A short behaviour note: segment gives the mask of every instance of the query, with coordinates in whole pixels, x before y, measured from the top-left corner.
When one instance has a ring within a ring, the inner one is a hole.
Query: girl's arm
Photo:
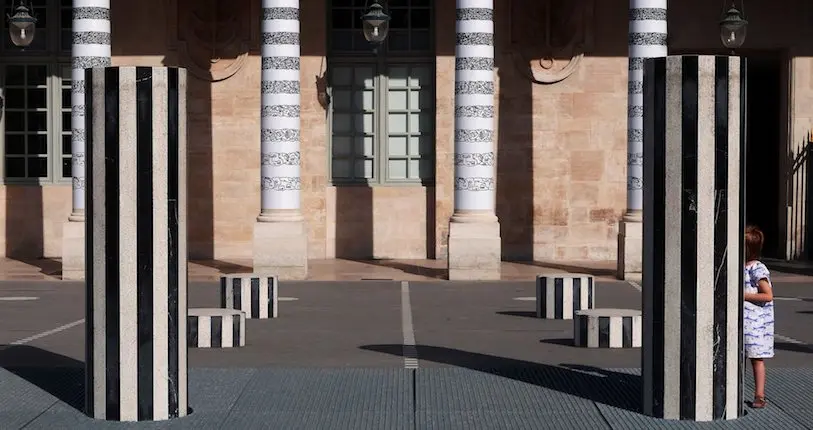
[[[773,300],[773,296],[771,284],[765,277],[759,280],[757,285],[758,293],[744,293],[744,300],[754,303],[764,303],[769,302]]]

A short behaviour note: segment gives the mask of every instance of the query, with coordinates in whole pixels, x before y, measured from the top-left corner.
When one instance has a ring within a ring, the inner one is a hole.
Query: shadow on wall
[[[42,257],[44,252],[43,209],[43,190],[41,185],[7,185],[5,189],[6,198],[5,257],[23,260],[37,259]],[[67,220],[67,213],[64,220]]]
[[[22,345],[0,345],[0,366],[18,377],[36,386],[72,407],[80,411],[84,411],[85,379],[84,363],[75,359],[35,347]],[[0,375],[0,382],[8,376]]]
[[[477,371],[534,385],[599,403],[624,409],[635,412],[640,412],[641,377],[637,375],[615,372],[588,366],[573,364],[562,364],[555,366],[437,346],[416,345],[417,355],[421,360],[450,365]],[[399,356],[403,356],[404,345],[396,344],[364,345],[360,349]]]
[[[335,205],[335,254],[337,258],[347,257],[355,259],[373,259],[373,224],[374,220],[373,211],[373,189],[366,185],[342,185],[334,188],[336,194]]]

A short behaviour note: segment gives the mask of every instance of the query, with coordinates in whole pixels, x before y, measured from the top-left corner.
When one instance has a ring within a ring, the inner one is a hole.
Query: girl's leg
[[[765,388],[765,383],[766,377],[764,360],[760,358],[752,358],[751,361],[754,375],[755,387],[755,393],[754,406],[759,407],[764,406]]]

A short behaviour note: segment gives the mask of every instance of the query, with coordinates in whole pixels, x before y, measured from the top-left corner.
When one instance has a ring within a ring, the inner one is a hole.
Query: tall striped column
[[[107,67],[111,65],[111,41],[110,0],[73,0],[72,21],[72,65],[71,120],[72,136],[71,140],[72,166],[72,211],[70,221],[84,221],[85,217],[85,83],[84,69],[95,67]]]
[[[62,279],[67,280],[81,280],[85,279],[85,192],[86,187],[85,146],[86,133],[85,114],[85,82],[84,69],[94,67],[106,67],[111,65],[111,41],[110,0],[73,0],[72,17],[72,45],[71,136],[72,208],[68,220],[63,224],[62,239]]]
[[[262,0],[263,12],[261,26],[262,38],[261,53],[262,59],[261,132],[261,216],[272,220],[280,215],[299,216],[300,208],[300,41],[299,0]]]
[[[718,56],[671,56],[646,60],[644,88],[644,192],[643,357],[642,364],[644,413],[660,418],[705,421],[736,418],[742,414],[742,298],[744,206],[744,135],[745,61],[738,57]]]
[[[627,209],[619,227],[618,246],[618,276],[622,279],[626,278],[626,274],[641,273],[642,265],[641,243],[642,239],[641,220],[642,215],[643,153],[643,61],[647,58],[667,56],[667,0],[630,0],[628,39],[629,50],[628,91],[628,125],[627,138],[628,142],[627,165]]]
[[[499,226],[495,211],[494,90],[494,0],[456,0],[455,90],[454,181],[454,212],[450,221],[448,257],[449,279],[499,279],[500,246],[499,241]]]
[[[299,0],[262,0],[261,42],[261,210],[254,228],[253,263],[254,272],[272,273],[283,279],[303,279],[307,277],[308,257],[307,245],[308,235],[301,209],[300,196],[301,185],[300,170],[300,39]]]
[[[88,152],[87,242],[86,345],[86,406],[88,415],[98,419],[117,421],[163,420],[187,415],[186,298],[187,280],[186,102],[187,76],[185,69],[157,67],[111,67],[90,69],[86,71],[87,115],[91,120],[87,143]]]

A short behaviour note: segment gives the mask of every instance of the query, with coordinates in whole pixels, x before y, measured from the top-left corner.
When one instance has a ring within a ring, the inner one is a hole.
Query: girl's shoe
[[[764,408],[767,404],[767,402],[764,397],[759,396],[755,396],[754,400],[752,403],[752,408],[757,409],[759,409]]]

